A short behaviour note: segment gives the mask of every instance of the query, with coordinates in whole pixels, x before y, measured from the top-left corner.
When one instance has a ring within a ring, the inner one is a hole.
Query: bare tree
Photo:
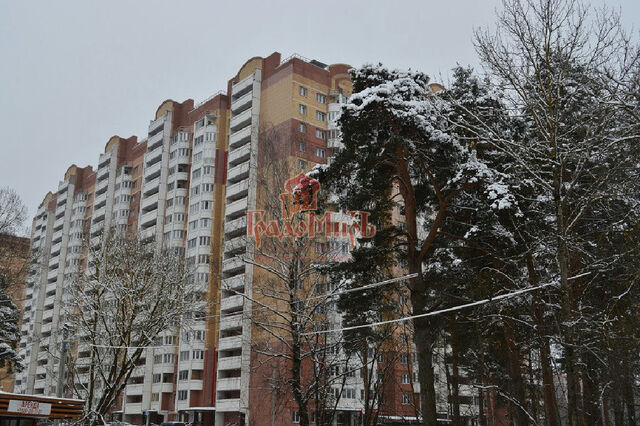
[[[597,335],[595,322],[589,320],[598,316],[600,311],[587,297],[589,288],[596,289],[605,271],[611,270],[616,256],[606,258],[590,250],[595,234],[608,228],[629,229],[638,210],[637,175],[633,173],[640,133],[638,125],[638,70],[640,66],[640,51],[621,27],[619,15],[605,8],[596,10],[579,0],[504,0],[495,34],[486,29],[476,32],[476,47],[483,63],[492,78],[506,93],[514,116],[520,116],[526,124],[525,140],[510,139],[493,132],[490,143],[510,156],[522,181],[526,179],[535,184],[541,211],[547,212],[550,231],[545,235],[538,234],[536,244],[542,251],[535,257],[545,259],[543,253],[556,260],[551,268],[536,265],[529,259],[529,271],[534,281],[549,280],[557,282],[560,293],[560,312],[556,319],[556,341],[561,344],[567,387],[569,425],[585,424],[587,414],[584,406],[587,389],[588,363],[598,363],[589,335]],[[560,424],[553,408],[557,403],[549,392],[545,397],[546,418],[553,424]],[[553,390],[553,377],[548,370],[544,375],[545,389]],[[542,359],[550,359],[546,342]],[[483,132],[491,133],[490,126],[479,126]]]
[[[145,361],[143,356],[147,347],[154,345],[157,337],[163,331],[175,329],[192,303],[194,294],[188,286],[181,257],[171,252],[159,250],[154,242],[108,232],[100,243],[90,245],[88,249],[88,264],[79,270],[65,301],[67,325],[72,332],[72,352],[76,354],[70,362],[71,377],[68,381],[75,396],[86,400],[84,421],[90,424],[100,424],[116,403],[136,367]]]
[[[345,387],[360,369],[355,358],[344,352],[341,333],[319,333],[337,325],[338,315],[335,308],[336,296],[345,283],[331,284],[322,272],[323,265],[337,261],[342,256],[348,255],[348,238],[327,238],[324,232],[297,232],[297,230],[326,226],[324,212],[305,204],[318,195],[312,180],[298,182],[301,172],[291,161],[287,149],[289,142],[281,130],[269,127],[260,134],[260,161],[257,174],[259,211],[250,213],[249,230],[251,253],[238,256],[248,265],[253,267],[254,277],[251,295],[243,294],[251,305],[253,369],[263,371],[264,378],[281,398],[295,400],[301,426],[310,425],[314,414],[317,424],[330,424]],[[274,187],[282,190],[274,193]],[[315,219],[308,215],[318,215]],[[287,229],[295,231],[287,234]]]
[[[26,270],[29,264],[28,259],[28,245],[24,239],[15,236],[23,231],[22,227],[26,217],[26,207],[16,192],[9,187],[0,188],[0,370],[0,380],[6,374],[11,374],[14,370],[21,371],[24,367],[22,358],[17,354],[16,349],[19,340],[18,317],[18,309],[14,303],[15,295],[20,283],[24,283]]]
[[[6,234],[13,235],[24,232],[22,228],[23,224],[26,219],[27,209],[19,195],[12,189],[8,187],[0,188],[0,235]]]

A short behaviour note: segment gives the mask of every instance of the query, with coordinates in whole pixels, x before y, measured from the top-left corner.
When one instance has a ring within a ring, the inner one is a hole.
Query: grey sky
[[[278,51],[285,56],[296,53],[328,63],[342,62],[357,65],[367,62],[382,62],[389,67],[421,69],[436,78],[458,63],[478,65],[472,43],[473,27],[492,25],[498,0],[401,1],[343,0],[295,1],[291,0],[173,1],[32,1],[0,0],[0,127],[3,131],[0,159],[0,186],[8,185],[17,190],[33,215],[45,192],[54,190],[69,165],[95,165],[109,137],[113,135],[145,137],[148,123],[160,102],[168,98],[180,101],[191,97],[197,102],[226,87],[226,82],[249,57]],[[625,23],[630,27],[640,18],[640,3],[636,0],[610,0],[608,4],[622,7]]]

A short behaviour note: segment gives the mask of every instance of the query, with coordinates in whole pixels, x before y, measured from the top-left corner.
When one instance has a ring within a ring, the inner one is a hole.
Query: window
[[[316,97],[317,102],[324,104],[326,103],[326,96],[320,93],[318,93],[317,92]]]
[[[321,158],[325,158],[325,150],[321,148],[316,148],[316,156],[320,157]]]
[[[188,376],[189,372],[188,370],[180,370],[178,376],[178,380],[188,380]]]
[[[193,350],[192,352],[192,356],[193,360],[203,360],[204,358],[204,351],[202,350]]]
[[[191,188],[191,196],[194,196],[199,194],[200,192],[200,187],[201,186],[197,185]]]
[[[306,115],[307,107],[305,105],[301,104],[299,106],[299,113],[302,115]]]
[[[198,239],[194,238],[187,241],[187,247],[188,249],[195,248],[197,244],[197,240]]]
[[[212,207],[212,201],[208,201],[208,200],[206,201],[202,201],[201,204],[201,209],[204,210],[210,210]]]
[[[401,384],[409,384],[410,382],[410,378],[409,374],[402,374],[401,377]]]
[[[301,169],[306,169],[306,162],[302,160],[298,160],[298,168]]]
[[[202,192],[204,193],[213,192],[214,188],[214,184],[210,183],[206,183],[202,184]]]
[[[294,411],[292,414],[292,422],[295,423],[300,423],[300,418],[299,413],[298,411]]]
[[[181,351],[179,357],[180,361],[185,361],[189,360],[189,351]]]
[[[194,221],[190,221],[188,226],[189,230],[193,230],[197,229],[197,225],[198,221],[196,220],[192,220]]]
[[[348,399],[355,399],[356,397],[356,393],[354,388],[344,388],[343,393],[343,398]]]
[[[194,340],[199,341],[204,341],[205,335],[205,334],[204,330],[198,330],[194,331]]]
[[[198,263],[203,264],[209,264],[210,262],[210,256],[205,254],[201,254],[203,255],[198,255]]]
[[[298,130],[299,128],[299,132],[304,133],[306,133],[306,124],[304,123],[299,123]]]
[[[199,178],[201,175],[201,169],[199,168],[195,170],[194,170],[192,174],[192,178]]]
[[[212,223],[211,219],[207,218],[204,218],[200,219],[200,227],[203,228],[210,228]]]
[[[178,400],[187,400],[188,396],[188,391],[186,390],[179,390],[178,393]]]
[[[161,374],[154,374],[153,377],[153,383],[160,383],[161,379]]]
[[[316,111],[316,119],[320,121],[325,121],[326,119],[326,115],[325,113],[320,111]]]
[[[204,166],[203,169],[203,175],[212,175],[214,172],[214,166]]]
[[[401,364],[405,364],[405,366],[408,362],[408,355],[405,353],[404,353],[400,355],[400,360]]]
[[[411,403],[411,399],[410,394],[406,393],[403,393],[401,398],[401,402],[403,405],[407,405]]]
[[[159,393],[152,393],[151,398],[152,402],[160,401],[159,400]]]
[[[305,87],[301,86],[299,86],[299,95],[305,97],[307,96],[307,89]]]
[[[326,133],[325,131],[320,129],[316,129],[316,137],[323,140],[326,140]]]

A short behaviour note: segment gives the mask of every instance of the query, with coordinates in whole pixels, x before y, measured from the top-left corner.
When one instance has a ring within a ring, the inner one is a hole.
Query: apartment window
[[[198,263],[203,264],[209,264],[210,262],[210,257],[211,256],[207,255],[202,254],[204,255],[198,255]]]
[[[205,334],[204,330],[196,330],[194,333],[194,340],[199,341],[204,341]]]
[[[166,207],[170,207],[173,206],[173,199],[168,199],[166,202]]]
[[[316,129],[316,137],[323,140],[326,140],[326,133],[325,131],[320,129]]]
[[[160,354],[158,355],[154,355],[154,363],[158,364],[161,363],[162,363],[162,355]]]
[[[184,222],[185,218],[185,214],[183,213],[178,213],[174,214],[174,221],[177,222]]]
[[[152,402],[156,402],[159,401],[159,393],[152,393],[151,398]]]
[[[189,230],[193,230],[197,229],[197,220],[193,220],[195,221],[190,221],[188,226],[189,228]]]
[[[207,218],[204,218],[200,219],[200,227],[203,228],[210,228],[212,223],[211,219]]]
[[[195,203],[190,205],[190,213],[194,213],[198,212],[200,207],[200,203]]]
[[[316,93],[316,101],[320,102],[322,104],[326,104],[327,102],[327,97],[321,93]]]
[[[400,355],[400,360],[401,364],[408,364],[408,355],[405,353],[404,353]]]
[[[300,89],[298,93],[300,93],[300,96],[305,96],[306,98],[307,94],[307,88],[302,86],[300,86]]]
[[[209,246],[210,244],[211,237],[206,236],[208,237],[201,236],[200,238],[199,236],[199,245],[203,246]]]
[[[173,233],[173,239],[183,239],[185,236],[185,231],[183,230],[174,230]]]
[[[316,119],[320,121],[325,121],[326,119],[326,115],[325,113],[320,111],[316,111]]]
[[[197,146],[201,144],[204,140],[204,136],[202,135],[197,137],[196,137],[194,141],[194,146]],[[194,158],[195,160],[195,155]]]
[[[301,169],[306,169],[307,165],[306,167],[306,162],[302,160],[299,159],[298,162],[298,168]]]
[[[193,350],[192,352],[192,356],[193,360],[203,360],[204,358],[204,351],[202,350]]]
[[[181,351],[179,357],[180,361],[188,361],[189,359],[189,351]]]
[[[304,123],[299,123],[298,129],[299,127],[299,132],[304,133],[306,133],[306,124]]]
[[[175,200],[175,205],[185,205],[186,203],[186,197],[182,196],[177,196],[173,199]]]
[[[402,374],[401,377],[401,384],[409,384],[410,382],[410,378],[409,374]]]
[[[202,192],[205,193],[209,192],[213,192],[214,188],[214,184],[209,183],[205,183],[203,184],[202,185]]]
[[[168,353],[170,354],[163,354],[163,363],[173,363],[175,359],[175,357],[173,353]]]
[[[154,374],[153,377],[153,383],[160,383],[161,381],[161,374]]]
[[[306,105],[300,104],[299,107],[299,113],[302,115],[306,115],[307,108]]]
[[[164,336],[164,344],[167,345],[173,345],[175,342],[175,336]]]
[[[354,388],[344,388],[343,393],[343,398],[348,399],[355,399],[356,397],[356,392]]]
[[[321,148],[316,148],[316,156],[320,157],[321,158],[325,158],[325,150]]]
[[[292,414],[292,422],[295,423],[300,423],[300,416],[298,411],[294,411]]]
[[[188,249],[195,248],[197,244],[197,238],[194,238],[187,241],[187,247]]]
[[[214,166],[204,166],[203,169],[203,175],[212,175],[214,172]]]
[[[298,150],[301,152],[305,152],[306,150],[306,142],[303,141],[299,141],[298,146]]]
[[[201,202],[201,209],[204,210],[210,210],[212,207],[212,201],[211,201],[206,200]]]
[[[187,370],[180,370],[178,374],[178,380],[188,380],[188,375],[189,371]]]
[[[401,402],[403,405],[407,405],[411,404],[411,398],[410,394],[406,393],[403,393],[401,398]]]
[[[192,174],[192,178],[199,178],[201,175],[201,169],[199,168],[195,170],[194,170]]]
[[[188,391],[186,390],[179,390],[178,393],[178,400],[185,401],[183,400],[187,400],[188,396]]]

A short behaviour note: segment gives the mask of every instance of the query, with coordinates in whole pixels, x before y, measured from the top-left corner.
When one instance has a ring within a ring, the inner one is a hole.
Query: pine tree
[[[386,224],[397,202],[404,217],[403,227],[388,226],[382,237],[371,242],[373,248],[384,248],[389,251],[378,255],[388,257],[387,262],[396,262],[410,274],[418,274],[408,282],[412,313],[424,313],[439,305],[434,283],[424,278],[423,269],[439,244],[449,239],[440,232],[455,200],[467,192],[478,191],[493,199],[492,206],[497,209],[510,207],[512,199],[502,181],[503,177],[484,161],[473,141],[465,138],[451,118],[452,110],[449,102],[432,92],[427,75],[417,72],[392,71],[379,66],[368,65],[352,72],[354,94],[344,108],[340,119],[344,148],[336,156],[324,176],[339,196],[340,207],[349,210],[368,210],[372,221]],[[432,354],[439,330],[437,320],[420,318],[413,321],[414,337],[418,359],[422,414],[424,425],[436,425],[436,414]]]

